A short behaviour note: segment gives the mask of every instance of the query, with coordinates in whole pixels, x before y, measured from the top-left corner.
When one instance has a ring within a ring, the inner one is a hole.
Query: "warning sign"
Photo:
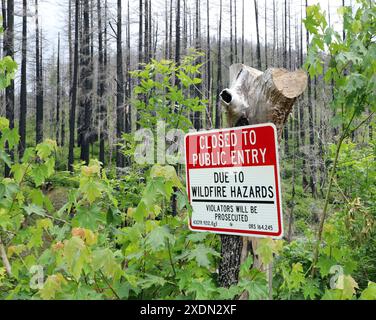
[[[276,127],[272,124],[259,125],[188,134],[185,139],[187,186],[188,196],[193,209],[193,213],[190,222],[190,230],[244,236],[282,238],[283,230],[277,136]]]

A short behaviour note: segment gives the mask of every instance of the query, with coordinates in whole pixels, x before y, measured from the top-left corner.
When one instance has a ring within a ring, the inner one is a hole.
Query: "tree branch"
[[[8,259],[5,248],[3,244],[3,242],[1,238],[0,239],[0,253],[3,264],[9,276],[12,277],[12,273],[11,266]]]

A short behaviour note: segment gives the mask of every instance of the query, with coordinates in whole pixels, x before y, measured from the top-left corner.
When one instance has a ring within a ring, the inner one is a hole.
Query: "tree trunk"
[[[273,64],[275,64],[276,48],[276,27],[277,29],[276,20],[276,5],[275,0],[273,0]]]
[[[269,68],[268,67],[268,39],[267,26],[268,28],[267,21],[267,3],[265,0],[265,15],[264,19],[265,25],[265,41],[264,39],[265,45],[264,49],[265,51],[265,69]]]
[[[42,143],[43,139],[43,119],[44,115],[43,104],[43,85],[41,61],[41,56],[40,49],[41,51],[40,43],[39,20],[38,4],[38,0],[35,0],[35,4],[36,26],[36,144]]]
[[[283,27],[283,35],[284,33],[283,40],[283,67],[287,69],[288,65],[287,50],[287,6],[287,0],[285,0],[284,3],[284,17],[283,22],[284,20]],[[287,122],[284,128],[283,138],[284,136],[284,147],[285,157],[289,157],[290,152],[289,145],[289,130]]]
[[[230,18],[229,16],[230,24],[230,64],[231,66],[234,62],[234,55],[233,38],[233,0],[230,0]]]
[[[181,58],[180,53],[181,47],[180,49],[181,37],[180,27],[181,15],[180,0],[177,0],[176,9],[176,33],[175,52],[175,60],[176,64],[180,65],[180,60]]]
[[[169,23],[170,21],[169,28],[169,51],[168,56],[169,60],[172,60],[173,58],[172,41],[172,36],[173,30],[172,32],[173,26],[173,0],[170,0],[170,18]]]
[[[284,69],[268,69],[265,73],[241,64],[237,64],[230,67],[230,77],[232,84],[231,88],[224,90],[221,94],[222,103],[227,110],[228,122],[231,127],[238,126],[251,125],[270,122],[275,124],[278,130],[279,142],[281,139],[283,128],[296,100],[305,90],[307,83],[307,77],[304,71],[299,71],[290,73]],[[219,269],[220,270],[219,279],[220,285],[224,287],[230,286],[238,281],[239,267],[246,259],[251,248],[255,252],[258,243],[257,239],[231,236],[222,236],[222,257]],[[254,260],[254,268],[262,268],[261,263],[255,255]]]
[[[300,155],[302,159],[302,186],[305,190],[308,185],[307,175],[306,170],[307,165],[306,164],[306,156],[304,153],[304,149],[303,149],[306,143],[305,119],[305,103],[301,103],[299,117],[300,115],[300,139],[301,147],[303,150]],[[304,61],[303,46],[303,5],[301,0],[301,22],[300,43],[300,58],[302,62]]]
[[[76,110],[77,95],[78,77],[78,71],[79,49],[79,20],[80,4],[80,0],[75,0],[75,30],[74,51],[73,74],[72,82],[70,90],[70,101],[69,124],[69,150],[68,167],[69,171],[73,172],[74,157],[75,137]]]
[[[5,41],[4,52],[5,56],[10,56],[8,57],[14,58],[14,0],[7,0],[7,8],[6,12],[7,16],[6,20]],[[13,129],[14,127],[14,112],[15,98],[15,94],[14,90],[15,90],[14,80],[12,80],[9,86],[5,89],[6,95],[6,117],[9,121],[10,128]],[[6,149],[10,156],[13,161],[14,159],[14,154],[13,150],[9,150],[8,144],[6,144]],[[5,177],[9,177],[10,173],[10,168],[5,164]]]
[[[60,102],[61,96],[61,92],[60,65],[60,33],[58,36],[58,47],[57,66],[57,75],[56,96],[56,140],[57,144],[59,144],[59,140],[60,136],[59,137],[60,131],[60,114],[61,100]]]
[[[122,38],[122,7],[121,0],[118,0],[117,3],[117,104],[116,112],[117,122],[116,130],[117,136],[117,144],[121,141],[124,130],[124,84],[123,61]],[[116,150],[117,150],[116,157],[116,166],[119,168],[123,168],[125,163],[124,162],[124,156],[121,151],[121,147],[117,145]],[[147,54],[145,51],[145,55]],[[147,30],[144,31],[147,32]]]
[[[211,1],[207,0],[207,62],[207,82],[206,86],[207,92],[208,107],[206,121],[206,128],[209,129],[213,127],[212,115],[213,115],[212,105],[211,92],[211,84],[212,80],[211,73],[211,49],[210,28],[210,2]]]
[[[132,132],[132,109],[131,105],[132,87],[132,80],[130,72],[131,70],[131,33],[130,28],[131,30],[130,13],[130,7],[129,2],[128,0],[127,11],[127,45],[126,64],[127,76],[126,93],[127,99],[126,122],[126,126],[125,130],[127,134]],[[126,160],[128,161],[127,165],[130,165],[129,159]]]
[[[256,50],[257,58],[257,66],[260,71],[262,67],[261,62],[261,52],[260,37],[259,26],[259,22],[258,5],[257,0],[254,0],[255,15],[256,25],[257,46]]]
[[[149,39],[149,0],[145,0],[144,6],[145,8],[145,17],[144,22],[145,22],[144,26],[145,30],[144,35],[144,51],[145,63],[149,63],[149,52],[150,48]]]
[[[143,62],[144,57],[143,50],[143,0],[139,0],[139,26],[138,45],[138,60],[139,66],[141,69],[141,65],[144,61]],[[140,114],[137,110],[137,120],[136,125],[137,129],[140,129],[140,125],[139,122],[140,118]],[[142,99],[142,96],[140,95],[139,94],[138,99]]]
[[[92,64],[90,46],[90,19],[89,0],[83,0],[83,37],[82,60],[81,72],[82,84],[82,90],[81,105],[83,113],[82,133],[81,150],[81,160],[88,164],[90,159],[90,141],[92,138],[92,97],[91,97],[93,86],[92,78],[93,74],[92,69]]]
[[[222,54],[221,56],[222,50],[222,46],[221,48],[222,42],[222,0],[220,0],[220,13],[218,31],[218,51],[217,56],[218,54],[217,65],[218,70],[217,73],[217,98],[215,120],[215,128],[220,128],[221,124],[221,102],[219,98],[220,91],[222,86]]]
[[[19,142],[19,156],[20,160],[22,159],[24,152],[26,148],[26,128],[27,106],[27,0],[23,0],[22,30],[22,46],[21,53],[22,51],[21,74],[20,104],[19,127],[20,144]]]
[[[196,28],[195,35],[196,41],[195,46],[196,50],[201,50],[201,46],[200,27],[200,0],[196,0]],[[202,113],[199,111],[194,113],[194,126],[196,130],[200,130],[202,127],[202,121],[201,117]],[[195,89],[194,89],[196,93],[195,96],[202,100],[202,87],[201,83],[197,84]],[[197,64],[201,64],[202,60],[200,56],[197,60]]]
[[[241,56],[242,56],[241,61],[244,65],[245,62],[244,59],[245,61],[245,0],[242,0],[242,39]]]
[[[98,112],[99,134],[99,143],[100,147],[99,154],[99,159],[103,166],[105,165],[105,147],[106,123],[107,114],[106,109],[104,98],[106,88],[105,75],[104,61],[103,40],[102,12],[101,0],[97,0],[97,6],[98,28],[98,86],[97,90],[98,100]]]
[[[235,23],[234,28],[234,48],[235,62],[237,63],[239,62],[238,55],[238,38],[237,17],[237,1],[239,0],[234,0],[234,19]]]
[[[312,195],[314,198],[316,195],[316,181],[315,174],[316,176],[315,165],[315,155],[314,157],[315,149],[314,126],[314,120],[312,100],[312,82],[310,76],[308,79],[308,99],[307,104],[308,102],[309,120],[309,142],[310,146],[309,151],[309,156],[310,178],[310,182],[309,182]],[[307,51],[308,53],[310,43],[309,40],[309,33],[307,29],[306,34],[306,43]],[[308,5],[308,0],[306,0],[305,5],[307,11]]]

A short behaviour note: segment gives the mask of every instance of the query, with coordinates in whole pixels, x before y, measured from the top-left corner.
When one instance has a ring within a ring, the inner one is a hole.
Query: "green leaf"
[[[303,271],[303,267],[301,263],[295,263],[294,265],[293,263],[291,274],[290,272],[289,284],[289,288],[292,289],[298,290],[305,281],[305,277]]]
[[[253,256],[251,255],[249,255],[245,262],[240,266],[240,277],[248,277],[251,269],[251,267],[253,264]]]
[[[36,187],[40,187],[45,181],[48,176],[48,168],[44,165],[36,165],[38,166],[34,166],[31,171],[31,175],[35,183]]]
[[[89,255],[88,250],[84,242],[81,238],[77,237],[72,237],[71,239],[64,242],[64,249],[63,256],[68,268],[68,270],[77,281],[80,279],[85,262],[89,262]]]
[[[58,275],[53,275],[48,277],[43,287],[39,292],[40,295],[43,300],[52,300],[56,298],[57,293],[62,290],[62,286],[67,283],[67,282],[61,274],[56,274]]]
[[[320,295],[320,291],[318,287],[318,283],[314,280],[310,279],[309,278],[305,284],[304,283],[303,290],[303,294],[305,299],[309,298],[309,299],[313,300]]]
[[[2,150],[0,150],[0,160],[1,160],[10,168],[12,166],[12,162],[10,157],[7,153]]]
[[[157,227],[149,233],[146,242],[150,247],[153,251],[157,251],[162,248],[166,248],[166,241],[169,241],[170,244],[173,245],[175,241],[174,237],[171,233],[168,227],[169,226],[163,225],[165,226],[159,226]]]
[[[101,197],[103,188],[102,189],[102,185],[99,182],[95,181],[88,181],[81,186],[81,191],[84,193],[90,204],[94,203],[97,199]]]
[[[317,266],[320,269],[320,273],[322,277],[327,277],[325,276],[329,275],[331,267],[337,264],[338,263],[334,260],[326,256],[321,256],[318,261]]]
[[[376,283],[372,282],[369,282],[368,286],[362,293],[360,297],[360,300],[376,300]]]
[[[342,300],[342,290],[336,289],[332,289],[330,290],[326,290],[324,296],[323,294],[322,300]]]
[[[281,241],[276,241],[270,238],[265,238],[267,239],[263,239],[259,240],[256,252],[260,257],[262,262],[266,265],[271,263],[273,260],[273,254],[277,254],[282,250],[283,242]]]
[[[47,159],[52,153],[52,152],[56,150],[57,146],[56,142],[51,140],[47,140],[42,143],[38,145],[37,145],[36,149],[38,157],[42,159],[43,160],[47,160]]]
[[[116,260],[114,253],[108,248],[105,249],[97,250],[93,252],[93,259],[92,263],[94,271],[102,271],[104,275],[108,278],[118,278],[120,275],[121,268],[119,263]]]
[[[338,281],[339,284],[340,282],[343,286],[343,299],[346,299],[351,300],[356,293],[356,289],[358,289],[359,288],[357,282],[349,275],[340,275]]]
[[[149,274],[147,274],[145,278],[139,281],[139,285],[144,289],[148,289],[154,286],[163,287],[166,283],[167,281],[162,277],[157,276]]]
[[[31,227],[29,228],[30,234],[29,240],[27,244],[27,245],[29,249],[34,248],[38,248],[42,247],[43,243],[43,229],[41,228],[35,227]]]
[[[106,214],[102,212],[100,207],[96,206],[91,206],[93,207],[81,207],[77,208],[77,212],[75,216],[72,221],[72,226],[75,227],[79,227],[87,229],[94,231],[97,231],[100,225],[105,225],[106,223]]]
[[[194,243],[202,242],[206,239],[207,235],[206,233],[192,233],[187,237],[186,242],[187,244],[190,241]]]
[[[46,213],[46,212],[43,208],[39,206],[34,204],[31,204],[27,206],[24,206],[24,209],[27,215],[30,216],[33,214],[37,214],[36,215],[41,217],[45,217]]]
[[[143,200],[141,200],[136,209],[133,216],[136,222],[141,223],[143,222],[145,218],[148,214],[146,206]]]
[[[2,130],[7,129],[9,128],[9,120],[3,117],[0,117],[0,131],[4,131]]]
[[[219,255],[216,251],[211,248],[209,248],[202,244],[198,244],[195,249],[191,250],[188,255],[188,260],[196,260],[196,261],[198,265],[209,269],[210,265],[209,255],[215,256],[219,256]]]
[[[242,288],[243,290],[247,290],[248,291],[250,300],[255,300],[266,299],[268,296],[268,284],[267,282],[265,273],[262,272],[256,269],[252,269],[251,271],[250,269],[249,276],[246,278],[240,279],[238,286]]]
[[[256,252],[260,257],[263,263],[267,265],[271,263],[273,260],[273,255],[272,244],[271,246],[272,239],[262,239],[262,241],[260,241]]]

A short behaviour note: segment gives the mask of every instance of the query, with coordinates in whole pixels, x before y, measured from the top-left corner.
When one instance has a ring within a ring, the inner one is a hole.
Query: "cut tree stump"
[[[308,78],[306,73],[301,70],[294,72],[290,72],[285,69],[270,68],[265,73],[242,64],[235,64],[230,67],[230,77],[231,87],[222,91],[220,97],[227,112],[229,127],[235,127],[268,123],[272,123],[276,125],[278,132],[278,139],[281,143],[283,129],[291,112],[296,99],[303,94],[307,86]],[[221,286],[227,288],[237,283],[239,279],[239,273],[240,265],[244,263],[250,252],[254,257],[254,262],[253,267],[266,272],[266,266],[263,265],[255,254],[259,240],[256,238],[222,235],[221,261],[219,268],[219,282]],[[243,294],[239,299],[248,299],[248,294]]]

